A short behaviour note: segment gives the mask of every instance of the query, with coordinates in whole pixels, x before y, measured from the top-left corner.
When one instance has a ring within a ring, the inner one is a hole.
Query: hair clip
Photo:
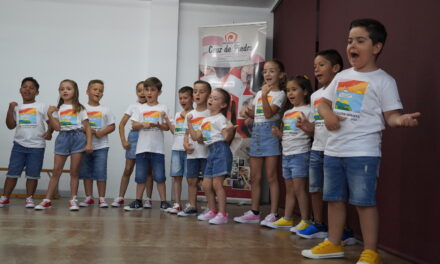
[[[303,75],[303,79],[304,78],[308,80],[309,80],[309,77],[307,75]]]

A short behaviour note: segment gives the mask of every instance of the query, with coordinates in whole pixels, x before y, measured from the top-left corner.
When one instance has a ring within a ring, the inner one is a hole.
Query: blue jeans
[[[140,184],[145,183],[147,179],[148,171],[151,169],[153,176],[154,181],[158,183],[162,183],[166,181],[165,172],[165,162],[164,155],[157,153],[145,152],[136,155],[136,165],[135,178],[135,182]]]
[[[184,176],[186,171],[186,152],[184,151],[179,151],[173,150],[172,153],[171,161],[171,165],[170,176]]]
[[[251,139],[249,156],[254,157],[259,157],[276,156],[281,154],[280,141],[279,139],[273,136],[271,131],[273,126],[279,126],[279,121],[271,121],[269,122],[261,122],[259,123],[255,122],[253,126]]]
[[[55,154],[60,155],[69,155],[71,154],[83,152],[85,148],[86,142],[86,136],[83,130],[79,130],[60,131],[56,139],[55,144]]]
[[[10,157],[9,165],[8,168],[7,177],[12,178],[19,178],[21,175],[24,168],[26,168],[26,178],[33,179],[39,179],[41,170],[43,165],[44,156],[45,148],[30,148],[24,147],[14,141]]]
[[[227,175],[231,175],[232,165],[232,154],[229,145],[224,141],[218,141],[208,146],[209,154],[207,160],[206,167],[204,173],[204,178],[210,178]]]
[[[309,152],[304,153],[296,154],[284,156],[282,158],[283,178],[286,179],[300,178],[304,178],[308,177],[309,156]]]
[[[379,174],[380,162],[380,157],[336,157],[325,155],[324,160],[324,188],[323,199],[326,201],[344,201],[348,200],[350,204],[358,206],[376,206],[376,194],[377,178]]]
[[[187,178],[196,178],[202,175],[203,176],[206,167],[207,161],[207,159],[201,158],[199,159],[187,159],[186,164],[186,173],[184,176]]]
[[[323,192],[324,172],[324,152],[322,151],[316,151],[312,150],[310,153],[309,174],[309,193]]]
[[[109,147],[101,149],[95,150],[90,153],[84,153],[80,166],[80,179],[85,180],[107,181],[107,163],[108,153]]]
[[[139,133],[139,131],[137,130],[131,130],[128,135],[127,140],[130,144],[130,146],[126,151],[125,158],[128,159],[136,159],[136,149]]]

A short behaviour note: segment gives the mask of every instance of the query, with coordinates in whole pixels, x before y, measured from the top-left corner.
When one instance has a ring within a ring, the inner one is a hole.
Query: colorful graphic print
[[[283,118],[283,131],[294,131],[298,130],[298,127],[296,127],[296,123],[299,117],[300,119],[301,115],[302,112],[298,111],[294,111],[290,113],[286,113]]]
[[[87,113],[88,115],[89,123],[92,129],[101,129],[102,127],[103,120],[103,116],[102,112],[98,111],[92,111]]]
[[[256,109],[256,114],[264,114],[263,109],[262,97],[260,97],[257,102]],[[271,104],[272,100],[272,96],[267,96],[269,104]]]
[[[202,124],[201,129],[203,137],[203,141],[206,142],[210,142],[208,141],[212,140],[211,129],[211,121],[210,123],[209,121]]]
[[[73,109],[69,109],[67,110],[61,111],[59,114],[59,121],[61,126],[73,126],[78,125],[78,122],[77,113],[74,113]]]
[[[175,120],[175,128],[174,132],[177,134],[183,134],[185,133],[184,122],[184,118],[180,116]]]
[[[347,111],[356,113],[360,113],[364,97],[366,91],[368,86],[368,82],[352,80],[347,81],[343,81],[339,82],[336,92],[336,100],[334,108],[337,110]]]
[[[160,111],[148,111],[143,113],[143,123],[156,123],[160,122],[160,119],[161,115]]]
[[[193,129],[197,131],[198,130],[200,130],[200,127],[204,118],[205,117],[196,117],[198,118],[193,118],[191,121],[192,127],[193,125]]]
[[[318,108],[319,103],[324,99],[322,97],[318,99],[313,102],[313,112],[314,120],[316,121],[323,120],[323,118],[319,115]]]
[[[37,109],[35,108],[24,108],[26,109],[19,110],[19,122],[17,122],[21,125],[36,125],[37,123],[36,115],[37,113]]]

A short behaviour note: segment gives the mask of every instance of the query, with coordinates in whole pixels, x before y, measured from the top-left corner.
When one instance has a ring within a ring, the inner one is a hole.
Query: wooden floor
[[[24,208],[24,199],[12,199],[10,207],[0,208],[0,263],[88,263],[92,264],[107,263],[230,263],[310,263],[314,264],[327,263],[355,263],[361,250],[360,245],[346,247],[346,255],[345,259],[323,260],[308,260],[300,256],[300,251],[316,244],[318,240],[306,240],[293,235],[288,231],[280,231],[259,227],[258,225],[233,223],[232,217],[239,215],[250,208],[243,206],[229,205],[230,223],[226,225],[215,226],[204,222],[197,221],[195,217],[183,218],[161,212],[158,208],[158,203],[153,203],[153,209],[130,212],[126,212],[121,208],[100,209],[96,207],[82,209],[78,212],[70,212],[67,207],[68,199],[54,200],[54,207],[45,211],[36,211]],[[383,263],[410,263],[382,252]]]

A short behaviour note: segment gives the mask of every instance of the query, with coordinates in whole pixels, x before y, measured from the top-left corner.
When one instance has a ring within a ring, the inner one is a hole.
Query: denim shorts
[[[308,177],[309,156],[309,152],[305,152],[307,153],[296,154],[284,156],[283,154],[282,160],[283,178],[286,179],[300,178],[304,178]]]
[[[212,178],[227,175],[231,175],[232,165],[232,154],[229,145],[224,141],[218,141],[208,146],[209,154],[207,160],[206,167],[204,171],[204,178]]]
[[[130,143],[130,147],[126,150],[125,158],[128,159],[136,159],[136,148],[139,135],[139,130],[131,130],[128,135],[127,140]]]
[[[148,173],[151,169],[154,181],[158,183],[162,183],[166,181],[165,172],[165,159],[164,154],[154,153],[149,152],[145,152],[136,155],[136,159],[135,166],[136,164],[135,176],[135,182],[141,184],[146,182]]]
[[[254,157],[259,157],[276,156],[281,154],[280,147],[280,140],[272,135],[272,126],[279,126],[279,121],[270,121],[268,122],[254,122],[251,139],[249,156]]]
[[[85,180],[107,181],[107,160],[109,147],[101,149],[95,150],[93,152],[84,154],[80,165],[80,179]]]
[[[40,179],[40,172],[42,168],[43,164],[45,148],[30,148],[24,147],[14,141],[10,157],[9,165],[8,168],[7,177],[12,178],[19,178],[21,175],[24,168],[26,168],[26,178],[33,179]]]
[[[203,176],[206,166],[207,162],[207,159],[201,158],[197,159],[187,159],[186,162],[186,173],[183,175],[187,178],[196,178],[200,176]]]
[[[325,155],[324,158],[324,186],[323,199],[326,201],[346,201],[347,199],[350,204],[358,206],[376,206],[376,194],[377,178],[379,174],[380,163],[381,157],[336,157]]]
[[[323,192],[324,172],[324,152],[322,151],[318,151],[312,150],[310,153],[309,174],[309,193]]]
[[[68,155],[83,152],[85,148],[86,142],[86,136],[83,130],[77,129],[78,130],[60,131],[56,139],[55,144],[55,154],[60,155]]]
[[[185,175],[186,167],[186,153],[185,151],[181,151],[173,150],[172,153],[171,161],[171,165],[170,176],[181,176],[181,177]]]

